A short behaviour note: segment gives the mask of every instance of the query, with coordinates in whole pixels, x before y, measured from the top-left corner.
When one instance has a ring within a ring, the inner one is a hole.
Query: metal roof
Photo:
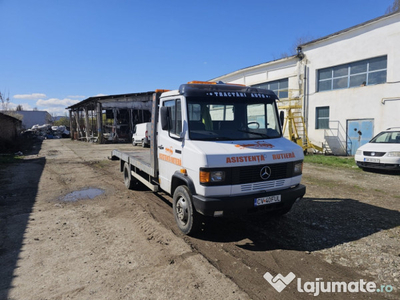
[[[385,19],[392,17],[394,15],[399,14],[400,16],[400,11],[397,11],[392,13],[381,16],[365,22],[356,25],[345,29],[326,36],[314,40],[300,45],[298,46],[301,47],[307,46],[316,43],[320,41],[326,40],[333,37],[349,32],[355,29],[360,28],[365,26],[379,21]]]
[[[154,91],[147,91],[149,92],[135,93],[121,94],[102,96],[96,96],[90,97],[77,103],[66,108],[67,109],[78,109],[82,107],[86,107],[90,109],[95,109],[96,103],[100,102],[101,103],[102,103],[110,101],[150,101],[152,100],[152,96],[154,93]]]

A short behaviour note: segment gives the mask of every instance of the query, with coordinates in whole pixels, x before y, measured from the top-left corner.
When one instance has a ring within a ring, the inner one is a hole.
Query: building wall
[[[51,115],[46,111],[17,111],[16,113],[22,116],[22,126],[26,129],[30,129],[34,125],[39,125],[50,124],[52,119]]]
[[[369,119],[373,121],[372,136],[389,127],[400,126],[399,116],[400,108],[400,12],[379,18],[303,45],[302,50],[305,56],[301,61],[295,56],[278,60],[239,70],[223,76],[218,77],[212,80],[251,85],[287,78],[289,82],[289,97],[295,98],[299,97],[303,101],[305,119],[309,138],[313,144],[320,145],[325,142],[325,129],[316,129],[316,108],[328,106],[330,122],[330,126],[344,128],[342,133],[346,138],[348,121]],[[318,92],[318,70],[331,67],[387,55],[387,83],[328,91]]]
[[[273,81],[285,78],[289,78],[289,87],[293,87],[295,89],[299,89],[298,85],[297,76],[300,71],[297,57],[290,57],[262,64],[256,66],[243,69],[212,79],[212,81],[220,81],[232,83],[249,85],[253,85],[261,83]]]
[[[5,141],[10,141],[14,139],[18,134],[19,131],[21,127],[21,121],[13,117],[0,113],[0,140]]]
[[[308,115],[308,131],[310,139],[318,143],[324,142],[324,129],[315,129],[315,117],[316,107],[330,106],[330,120],[338,121],[345,129],[348,120],[361,119],[373,119],[373,135],[391,126],[400,126],[398,119],[398,113],[400,109],[400,13],[387,17],[310,45],[304,45],[303,50],[308,70]],[[377,57],[387,55],[387,83],[381,84],[318,92],[317,75],[319,69]]]

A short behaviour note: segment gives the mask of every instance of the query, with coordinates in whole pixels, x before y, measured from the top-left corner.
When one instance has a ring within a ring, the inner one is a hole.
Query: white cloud
[[[53,116],[62,116],[69,112],[66,108],[77,103],[86,98],[86,96],[76,95],[71,95],[62,99],[58,98],[53,98],[45,99],[47,98],[46,94],[40,93],[33,93],[31,94],[20,94],[12,96],[16,100],[8,104],[8,109],[15,110],[18,105],[22,106],[23,110],[33,110],[34,108],[40,111],[46,111]]]
[[[47,107],[62,106],[67,107],[75,104],[79,102],[79,100],[76,100],[67,98],[61,99],[55,98],[51,98],[46,100],[40,99],[36,102],[36,105],[43,107],[43,106]]]
[[[44,110],[48,112],[50,115],[55,116],[63,116],[67,115],[68,117],[68,110],[64,109],[66,108],[58,107],[46,107],[48,108],[41,109],[39,110]]]
[[[45,99],[39,99],[39,100],[35,102],[39,110],[44,110],[46,111],[52,115],[57,116],[61,116],[65,115],[68,111],[67,112],[66,108],[79,102],[81,101],[68,98],[61,99],[55,98],[54,98],[43,100]]]
[[[33,106],[32,108],[31,104],[27,103],[16,103],[10,102],[8,105],[8,109],[11,110],[15,110],[19,104],[20,105],[21,105],[23,110],[33,110]]]
[[[34,93],[30,94],[18,94],[13,96],[13,98],[18,99],[36,99],[45,98],[47,97],[46,94],[40,93]]]

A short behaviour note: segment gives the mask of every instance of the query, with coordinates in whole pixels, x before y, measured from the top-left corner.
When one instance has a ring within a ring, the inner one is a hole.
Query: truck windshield
[[[276,138],[281,137],[281,130],[274,100],[245,98],[223,98],[213,99],[210,104],[210,99],[203,99],[200,97],[187,98],[189,138],[192,140],[250,140]]]

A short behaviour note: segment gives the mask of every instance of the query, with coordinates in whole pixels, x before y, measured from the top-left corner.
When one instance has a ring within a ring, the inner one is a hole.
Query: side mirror
[[[160,108],[160,112],[161,126],[162,130],[168,130],[169,125],[170,113],[170,107],[169,107],[164,106]]]
[[[280,115],[279,116],[281,127],[283,127],[284,123],[284,111],[280,111]]]

